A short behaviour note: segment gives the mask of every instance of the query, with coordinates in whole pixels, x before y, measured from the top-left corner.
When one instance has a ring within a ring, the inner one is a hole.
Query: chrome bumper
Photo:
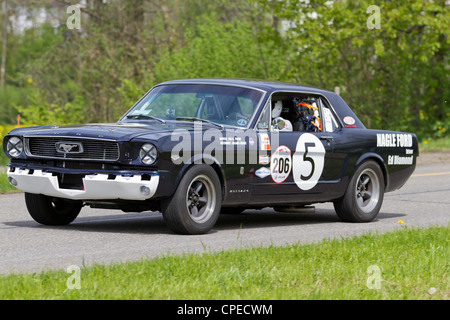
[[[10,183],[19,189],[25,192],[75,200],[91,200],[95,199],[102,200],[120,199],[127,200],[145,200],[153,197],[157,189],[159,182],[159,175],[152,175],[150,180],[142,180],[142,175],[135,175],[131,177],[118,175],[113,179],[108,179],[108,175],[104,174],[87,175],[82,179],[84,188],[83,190],[65,189],[60,188],[57,177],[52,175],[52,173],[44,172],[41,170],[34,170],[15,168],[13,172],[9,167],[7,173]]]

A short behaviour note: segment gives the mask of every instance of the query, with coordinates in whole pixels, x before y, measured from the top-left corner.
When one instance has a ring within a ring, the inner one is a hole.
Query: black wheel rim
[[[211,217],[213,215],[216,204],[216,195],[214,185],[210,178],[205,175],[200,175],[194,178],[187,189],[186,200],[186,206],[190,217],[194,222],[199,223],[203,223],[208,221]]]
[[[362,212],[367,213],[371,213],[376,207],[379,201],[380,193],[380,181],[375,171],[370,168],[365,168],[360,174],[357,180],[355,188],[355,197],[356,203],[358,207]]]

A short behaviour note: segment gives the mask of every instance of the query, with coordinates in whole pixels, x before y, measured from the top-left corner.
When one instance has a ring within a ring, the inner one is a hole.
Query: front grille
[[[117,161],[119,158],[119,147],[117,142],[111,141],[88,139],[84,139],[64,138],[60,137],[56,138],[50,137],[30,137],[25,139],[25,143],[27,156],[43,158],[62,159],[85,160],[108,161]],[[57,145],[64,144],[69,144],[71,143],[83,146],[81,150],[62,152],[57,150]]]

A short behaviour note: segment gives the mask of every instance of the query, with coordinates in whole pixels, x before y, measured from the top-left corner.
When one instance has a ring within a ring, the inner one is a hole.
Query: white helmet
[[[281,101],[277,101],[274,106],[273,110],[272,111],[272,118],[274,118],[279,117],[282,111],[282,103]]]

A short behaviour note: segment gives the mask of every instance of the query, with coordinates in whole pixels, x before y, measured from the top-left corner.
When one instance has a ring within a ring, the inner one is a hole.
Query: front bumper
[[[60,188],[58,178],[51,173],[40,170],[34,170],[19,168],[13,168],[9,167],[7,173],[9,179],[15,187],[27,193],[40,194],[61,198],[77,200],[110,200],[114,199],[133,200],[145,200],[153,197],[158,187],[159,181],[159,175],[155,174],[150,176],[150,180],[146,179],[144,180],[141,175],[125,176],[118,175],[113,178],[106,174],[99,174],[87,175],[82,179],[83,183],[83,190]]]

